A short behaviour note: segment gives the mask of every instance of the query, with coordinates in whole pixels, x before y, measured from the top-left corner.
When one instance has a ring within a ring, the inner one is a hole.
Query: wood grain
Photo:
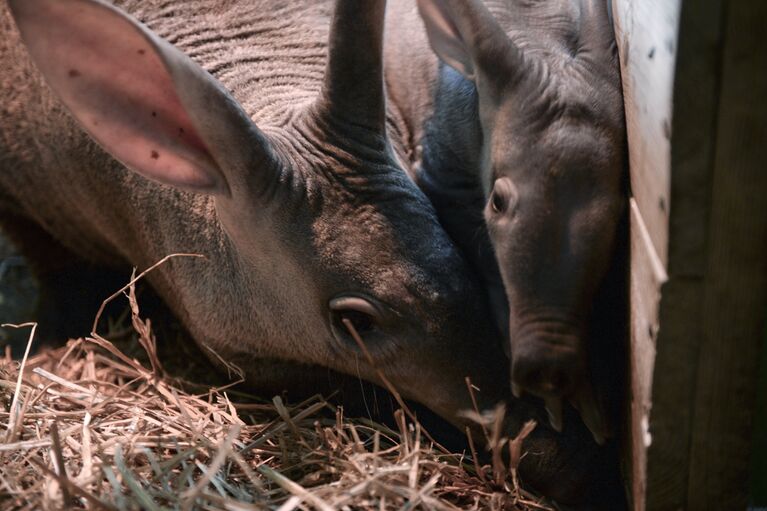
[[[767,153],[767,51],[764,44],[764,31],[767,26],[767,2],[728,2],[725,15],[726,27],[714,168],[705,293],[703,304],[701,346],[697,372],[690,463],[690,473],[687,504],[690,509],[744,509],[748,502],[749,469],[758,372],[767,297]]]
[[[679,43],[674,85],[671,160],[671,189],[668,258],[669,282],[663,287],[657,348],[650,427],[653,442],[647,450],[647,509],[686,509],[690,456],[690,438],[694,427],[693,410],[702,327],[703,301],[708,255],[707,251],[721,67],[722,27],[722,0],[700,0],[684,3],[680,16]]]

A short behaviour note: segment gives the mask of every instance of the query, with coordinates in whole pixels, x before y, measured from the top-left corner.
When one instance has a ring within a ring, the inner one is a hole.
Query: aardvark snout
[[[578,412],[597,443],[602,444],[609,433],[601,410],[588,377],[586,349],[581,330],[568,324],[545,322],[529,322],[512,331],[511,377],[513,394],[518,397],[527,392],[543,399],[551,425],[556,431],[563,431],[563,409],[565,400],[569,401]]]
[[[519,388],[515,390],[524,390],[540,397],[565,397],[571,393],[586,374],[586,359],[580,337],[577,333],[564,331],[551,325],[528,325],[512,333],[512,382]]]

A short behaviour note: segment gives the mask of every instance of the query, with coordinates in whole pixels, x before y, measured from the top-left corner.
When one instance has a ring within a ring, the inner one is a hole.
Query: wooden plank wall
[[[767,299],[767,131],[767,53],[760,39],[767,24],[767,2],[757,1],[697,0],[693,2],[612,0],[625,90],[633,198],[631,206],[631,461],[630,475],[634,509],[745,509],[760,345],[764,330]]]
[[[687,507],[691,509],[744,509],[747,504],[750,458],[760,356],[767,304],[767,146],[767,49],[764,43],[764,31],[767,26],[767,3],[761,0],[741,1],[725,2],[722,14],[723,49],[720,54],[719,91],[714,149],[704,295],[702,301],[700,349],[692,403],[694,427],[691,432],[690,453],[690,472],[687,489]]]
[[[630,382],[631,388],[630,419],[630,478],[634,509],[645,509],[647,450],[653,440],[649,431],[652,385],[656,354],[655,342],[659,329],[659,303],[662,287],[667,280],[666,267],[668,239],[668,219],[671,177],[670,170],[670,141],[674,68],[676,55],[676,40],[680,0],[646,0],[638,3],[628,0],[613,0],[613,11],[620,56],[625,101],[632,194],[630,205],[630,232],[631,267],[630,286],[631,316]]]

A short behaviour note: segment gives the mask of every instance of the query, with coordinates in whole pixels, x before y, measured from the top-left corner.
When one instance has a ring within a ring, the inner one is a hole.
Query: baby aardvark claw
[[[570,402],[578,411],[584,423],[591,432],[596,443],[603,446],[608,437],[611,436],[606,425],[604,414],[598,404],[592,387],[590,383],[583,383],[570,398]]]
[[[544,399],[546,409],[552,428],[558,432],[562,432],[563,426],[563,399],[560,397],[549,397]]]

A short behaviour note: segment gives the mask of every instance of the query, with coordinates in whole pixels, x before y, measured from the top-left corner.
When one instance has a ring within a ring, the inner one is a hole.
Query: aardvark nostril
[[[565,396],[573,389],[573,374],[560,364],[558,360],[551,360],[544,357],[539,358],[513,357],[512,368],[512,382],[531,393],[542,397],[549,396]]]

